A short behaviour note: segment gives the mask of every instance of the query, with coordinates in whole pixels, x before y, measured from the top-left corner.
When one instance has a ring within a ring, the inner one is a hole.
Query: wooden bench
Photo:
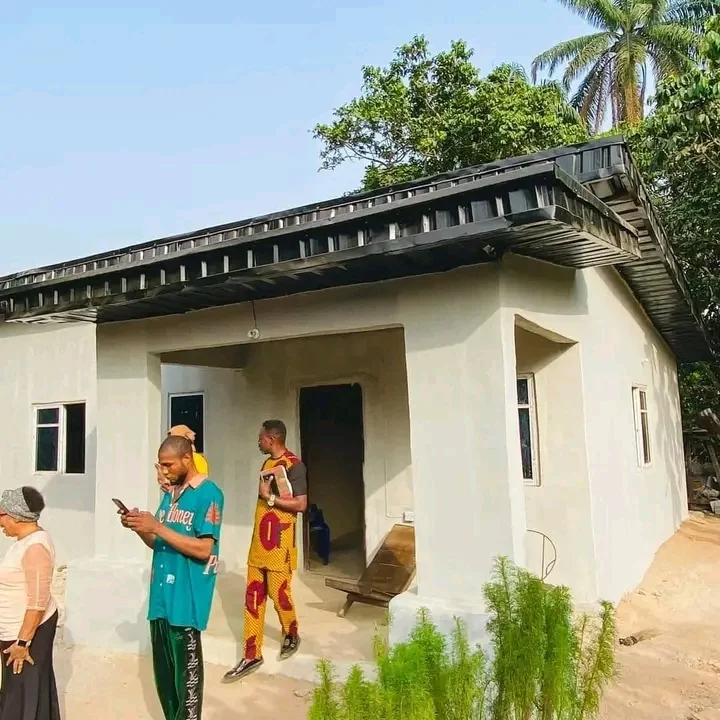
[[[413,527],[405,525],[397,524],[390,531],[370,564],[357,582],[347,581],[328,578],[325,581],[326,586],[347,593],[345,605],[338,613],[338,617],[344,617],[355,602],[387,608],[391,599],[408,588],[414,576],[416,567],[415,554],[415,536]]]

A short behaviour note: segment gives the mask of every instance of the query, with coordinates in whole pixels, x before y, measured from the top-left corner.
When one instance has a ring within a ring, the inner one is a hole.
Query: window
[[[520,440],[520,445],[523,479],[526,484],[538,486],[540,482],[538,455],[538,435],[534,379],[533,375],[522,375],[517,377],[517,394]]]
[[[648,412],[647,390],[643,387],[637,386],[633,388],[633,398],[635,429],[638,459],[638,463],[644,467],[650,465],[652,460],[650,440],[650,430]]]
[[[35,473],[85,474],[86,426],[86,407],[84,402],[51,406],[34,407],[35,419],[34,467]]]
[[[200,453],[204,452],[204,394],[200,393],[193,394],[182,394],[170,395],[170,405],[169,409],[170,427],[178,425],[185,425],[191,429],[196,435],[195,442],[196,451]]]

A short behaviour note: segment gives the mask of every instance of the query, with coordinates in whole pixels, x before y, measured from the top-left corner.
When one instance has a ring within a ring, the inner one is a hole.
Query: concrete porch
[[[281,641],[280,625],[271,603],[267,607],[264,653],[265,663],[260,672],[270,675],[280,674],[299,680],[315,682],[317,663],[323,659],[331,660],[339,675],[343,678],[356,663],[369,672],[373,667],[373,645],[376,637],[388,640],[388,613],[380,608],[356,604],[346,618],[338,618],[337,613],[346,598],[344,594],[326,587],[323,577],[308,572],[296,574],[293,580],[293,597],[297,606],[302,638],[301,650],[292,659],[282,662],[278,659]],[[226,572],[219,575],[209,626],[203,637],[204,662],[228,668],[235,664],[242,652],[244,598],[246,578],[244,573]],[[56,574],[53,589],[60,611],[58,641],[61,645],[73,642],[64,632],[65,616],[65,591],[66,569],[61,567]],[[146,622],[145,634],[149,636]]]
[[[123,467],[131,456],[135,467],[152,469],[159,437],[167,426],[167,394],[203,392],[206,419],[204,451],[225,494],[221,558],[227,575],[220,580],[216,607],[205,644],[207,659],[229,667],[236,661],[241,638],[245,563],[257,490],[257,427],[262,418],[279,417],[287,421],[289,446],[297,451],[302,445],[298,398],[305,388],[341,384],[360,384],[363,400],[365,561],[370,560],[390,528],[412,513],[416,528],[417,600],[425,607],[443,607],[451,620],[457,607],[483,618],[482,591],[495,557],[502,554],[523,565],[526,524],[519,452],[513,316],[501,307],[500,268],[493,266],[377,286],[269,301],[252,308],[236,306],[145,322],[102,326],[97,331],[98,412],[98,467]],[[150,470],[97,482],[94,557],[68,569],[68,632],[75,643],[121,652],[147,652],[143,606],[148,591],[148,549],[119,526],[111,501],[114,496],[138,506],[155,507],[159,490]],[[383,613],[357,606],[345,620],[335,617],[345,597],[300,574],[295,590],[304,642],[302,655],[283,665],[283,673],[312,678],[318,658],[327,657],[346,666],[370,660],[375,626],[382,623]],[[331,529],[343,537],[342,515],[329,512],[354,507],[348,495],[320,501]],[[457,467],[458,458],[482,458],[482,463],[469,462],[460,493],[447,480],[449,468]],[[276,671],[277,633],[271,614],[266,671]],[[212,347],[249,346],[221,368]],[[393,628],[413,628],[416,608],[408,606],[406,614],[395,613]],[[162,367],[177,363],[183,368],[171,384]],[[261,342],[248,342],[247,329],[255,324],[262,335]],[[104,595],[101,609],[96,601],[101,586],[118,590]],[[126,432],[116,433],[117,417],[122,417]],[[201,351],[202,358],[188,357],[188,351]],[[468,597],[477,600],[470,609],[464,608]],[[326,447],[342,447],[326,439]]]
[[[281,632],[277,617],[271,603],[267,607],[264,652],[265,663],[261,671],[268,674],[281,674],[300,680],[315,680],[317,663],[323,659],[331,660],[339,674],[343,676],[357,663],[369,670],[372,666],[373,644],[376,634],[387,640],[388,628],[388,613],[382,609],[356,604],[345,619],[336,616],[345,601],[344,594],[326,587],[323,578],[309,573],[298,573],[293,579],[293,598],[297,607],[302,641],[300,651],[291,659],[282,662],[278,659],[281,642]],[[209,627],[203,637],[204,658],[208,662],[230,667],[242,656],[243,615],[246,578],[244,573],[229,572],[219,575]]]

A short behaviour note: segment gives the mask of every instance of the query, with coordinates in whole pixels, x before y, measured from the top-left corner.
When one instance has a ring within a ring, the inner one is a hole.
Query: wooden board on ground
[[[344,617],[355,602],[387,608],[391,599],[408,588],[415,573],[415,536],[413,527],[405,525],[397,524],[390,531],[370,564],[357,582],[352,582],[328,578],[324,581],[328,587],[347,593],[346,603],[337,615]]]

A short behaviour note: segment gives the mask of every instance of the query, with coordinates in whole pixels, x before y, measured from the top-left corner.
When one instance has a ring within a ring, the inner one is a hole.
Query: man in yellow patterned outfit
[[[300,642],[296,612],[291,593],[292,572],[297,569],[296,521],[298,513],[306,512],[307,504],[307,479],[306,468],[300,459],[286,448],[286,427],[281,420],[268,420],[263,423],[258,440],[260,452],[268,456],[262,466],[261,473],[283,465],[292,489],[292,496],[281,497],[274,494],[274,487],[261,476],[252,538],[248,560],[248,571],[244,618],[244,655],[238,664],[224,676],[225,682],[232,682],[247,676],[263,663],[262,651],[266,605],[268,596],[272,599],[280,620],[284,639],[281,651],[281,660],[289,657],[297,651]]]

